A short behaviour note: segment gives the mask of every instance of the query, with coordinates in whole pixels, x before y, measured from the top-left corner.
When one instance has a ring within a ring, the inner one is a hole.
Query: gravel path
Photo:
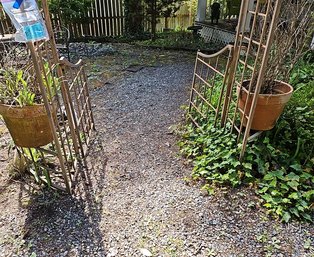
[[[0,236],[6,235],[6,239],[0,237],[0,256],[41,256],[151,256],[178,257],[193,256],[197,257],[218,256],[224,257],[257,256],[282,256],[313,257],[313,227],[309,224],[292,223],[287,225],[268,219],[263,209],[258,206],[253,190],[245,188],[234,190],[223,189],[212,196],[203,195],[199,186],[185,180],[191,172],[191,168],[178,154],[177,139],[168,128],[182,121],[184,112],[179,107],[187,103],[193,68],[193,59],[181,61],[178,53],[177,61],[144,68],[137,72],[125,72],[122,76],[111,78],[104,87],[97,88],[92,93],[97,131],[89,159],[89,185],[81,184],[74,197],[50,193],[30,194],[27,187],[19,190],[16,186],[9,185],[2,195],[1,208],[5,207],[10,201],[17,205],[10,213],[3,208],[0,214]],[[12,190],[16,192],[15,198],[9,199]],[[22,193],[27,195],[21,198],[17,195]],[[132,49],[138,52],[142,49]]]

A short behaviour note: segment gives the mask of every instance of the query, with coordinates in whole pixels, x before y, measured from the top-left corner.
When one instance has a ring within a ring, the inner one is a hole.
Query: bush
[[[48,1],[49,11],[53,14],[59,16],[60,19],[61,17],[62,25],[65,25],[73,21],[80,21],[84,19],[86,19],[87,11],[91,9],[92,0],[69,0],[65,1],[59,0],[50,0]],[[40,1],[39,2],[41,5]]]

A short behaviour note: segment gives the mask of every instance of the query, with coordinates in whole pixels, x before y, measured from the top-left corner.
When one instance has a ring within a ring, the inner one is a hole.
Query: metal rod
[[[195,86],[196,79],[196,75],[195,75],[197,70],[198,58],[199,53],[198,51],[195,63],[194,72],[192,84],[190,94],[189,109],[188,111],[190,114],[192,106],[191,104],[193,100],[194,94],[193,90]]]
[[[71,129],[71,134],[74,147],[76,153],[79,153],[76,135],[75,130],[76,130],[74,122],[74,117],[72,117],[71,105],[68,103],[72,101],[71,100],[69,93],[68,88],[64,80],[62,80],[61,87],[61,92],[63,96],[65,106],[67,114],[68,114],[69,125]],[[42,4],[47,28],[50,38],[51,48],[52,52],[52,56],[54,60],[55,63],[59,63],[59,56],[57,50],[51,21],[47,0],[42,0]],[[60,78],[64,77],[62,69],[60,65],[58,65],[57,68],[58,77]]]
[[[31,56],[33,61],[38,83],[42,94],[43,100],[46,110],[50,127],[51,129],[57,152],[63,177],[68,193],[71,193],[71,188],[67,177],[66,170],[64,163],[64,158],[63,158],[61,149],[57,134],[55,128],[53,116],[50,107],[49,101],[46,93],[41,71],[39,65],[38,66],[39,61],[35,50],[34,45],[31,41],[27,43],[29,49],[30,49]]]
[[[250,132],[251,127],[255,110],[256,108],[258,96],[263,82],[264,82],[264,75],[267,67],[267,63],[275,33],[275,28],[277,24],[281,7],[282,3],[282,0],[277,0],[275,6],[273,15],[269,30],[270,31],[268,36],[264,55],[263,57],[261,66],[259,74],[257,81],[255,92],[252,102],[251,109],[249,114],[249,118],[247,122],[243,142],[242,151],[241,149],[240,159],[242,159],[244,155],[246,148],[246,146]]]

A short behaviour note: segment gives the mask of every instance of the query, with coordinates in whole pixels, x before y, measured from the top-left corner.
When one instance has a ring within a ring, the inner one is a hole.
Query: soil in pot
[[[252,130],[265,131],[272,129],[275,125],[283,110],[286,104],[290,99],[293,92],[293,88],[288,84],[281,81],[277,81],[273,88],[274,94],[260,94],[258,97],[256,109],[255,111],[251,128]],[[248,90],[246,88],[250,81],[244,81],[242,89],[240,93],[239,106],[240,110],[244,110],[246,101],[248,101],[245,111],[246,116],[248,116],[250,111],[254,94],[252,93],[248,94]],[[244,126],[248,122],[246,117],[244,120]]]

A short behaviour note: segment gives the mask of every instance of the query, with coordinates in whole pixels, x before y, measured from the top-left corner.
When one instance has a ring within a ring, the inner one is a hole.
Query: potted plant
[[[258,95],[257,103],[252,122],[251,129],[260,131],[264,131],[271,130],[275,125],[278,119],[282,113],[286,104],[287,104],[291,97],[293,92],[293,87],[289,84],[279,80],[274,79],[272,82],[271,90],[265,92]],[[250,81],[244,81],[239,96],[239,109],[244,110],[246,104],[245,114],[249,115],[254,95],[254,93],[248,91]],[[247,120],[244,118],[244,125],[246,125]],[[265,85],[271,82],[265,81]]]
[[[20,70],[12,68],[2,68],[0,71],[0,113],[16,145],[20,147],[34,148],[46,145],[52,141],[53,137],[45,107],[42,101],[41,94],[36,84],[36,79],[30,75],[30,72],[20,69]],[[49,92],[48,97],[52,105],[56,90],[53,89],[59,87],[59,80],[48,72],[48,64],[46,64],[44,73],[46,73],[45,86]]]
[[[301,0],[299,1],[290,1],[282,6],[278,26],[276,27],[274,39],[269,59],[267,61],[267,66],[264,78],[264,82],[259,93],[252,123],[251,129],[256,130],[269,130],[274,127],[286,104],[292,96],[293,91],[293,87],[288,83],[290,75],[294,66],[306,52],[310,50],[310,40],[312,35],[313,21],[313,9],[314,5],[312,1],[308,0]],[[239,108],[243,110],[247,116],[250,110],[258,74],[254,74],[252,80],[243,82],[239,95]],[[244,110],[246,101],[248,101],[246,105],[246,109]],[[246,117],[243,124],[246,125]],[[249,92],[249,87],[252,90]]]

